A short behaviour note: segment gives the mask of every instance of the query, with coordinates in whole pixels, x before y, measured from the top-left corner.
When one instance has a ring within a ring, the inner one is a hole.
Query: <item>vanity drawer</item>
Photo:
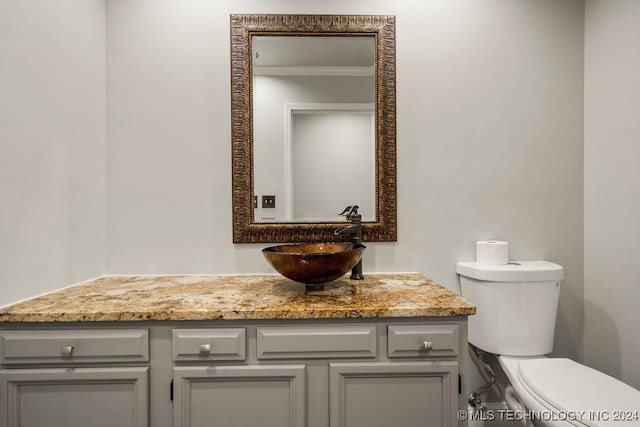
[[[149,341],[147,329],[80,329],[76,330],[22,330],[0,331],[0,360],[2,364],[36,364],[79,363],[112,362],[145,362],[149,360]]]
[[[441,325],[388,325],[388,357],[455,357],[459,351],[459,340],[458,325],[450,324],[445,324]]]
[[[214,329],[174,329],[172,332],[172,353],[174,361],[191,361],[224,360],[234,361],[241,360],[245,360],[246,350],[246,333],[244,328],[216,328]]]
[[[282,327],[257,327],[257,359],[322,358],[376,357],[376,329],[375,325],[360,325],[356,326],[304,326]]]

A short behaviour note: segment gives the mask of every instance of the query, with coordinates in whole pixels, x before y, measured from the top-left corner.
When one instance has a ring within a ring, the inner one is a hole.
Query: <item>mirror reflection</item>
[[[258,198],[253,210],[255,223],[292,222],[331,222],[340,221],[338,214],[342,206],[358,204],[364,221],[376,220],[375,79],[375,37],[371,35],[352,35],[280,36],[262,35],[252,37],[253,113],[253,151],[254,195]]]

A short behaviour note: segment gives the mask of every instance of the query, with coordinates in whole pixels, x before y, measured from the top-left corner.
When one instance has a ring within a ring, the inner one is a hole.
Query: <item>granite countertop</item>
[[[475,306],[442,286],[416,273],[393,273],[389,274],[367,274],[364,281],[351,281],[347,276],[327,284],[323,291],[305,291],[305,286],[278,275],[188,275],[166,276],[106,276],[16,304],[0,308],[0,322],[45,322],[102,321],[282,319],[359,318],[440,316],[461,316],[475,314]]]

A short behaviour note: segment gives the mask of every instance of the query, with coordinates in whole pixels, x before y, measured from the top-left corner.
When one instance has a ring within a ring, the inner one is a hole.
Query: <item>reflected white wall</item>
[[[287,115],[286,104],[365,103],[373,103],[375,91],[372,76],[255,76],[253,96],[254,108],[254,194],[258,195],[258,207],[254,212],[254,216],[257,221],[273,222],[287,220],[287,211],[285,165],[289,156],[285,149]],[[260,201],[262,195],[276,195],[276,209],[262,209]],[[335,201],[338,210],[334,214],[340,213],[342,201]],[[335,214],[333,220],[338,221],[342,219]]]
[[[374,114],[362,112],[303,111],[292,115],[290,151],[291,151],[291,176],[286,180],[291,182],[291,189],[290,219],[295,222],[304,221],[333,221],[342,220],[338,215],[346,206],[357,205],[364,221],[375,219],[375,201]]]

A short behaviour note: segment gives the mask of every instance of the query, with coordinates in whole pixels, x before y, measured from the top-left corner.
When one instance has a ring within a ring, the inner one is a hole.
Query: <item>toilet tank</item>
[[[501,266],[484,265],[473,262],[458,262],[456,270],[460,278],[462,296],[476,305],[476,314],[468,318],[468,332],[469,342],[480,349],[494,354],[514,356],[537,356],[552,352],[560,284],[563,277],[563,267],[546,261],[520,261]]]

